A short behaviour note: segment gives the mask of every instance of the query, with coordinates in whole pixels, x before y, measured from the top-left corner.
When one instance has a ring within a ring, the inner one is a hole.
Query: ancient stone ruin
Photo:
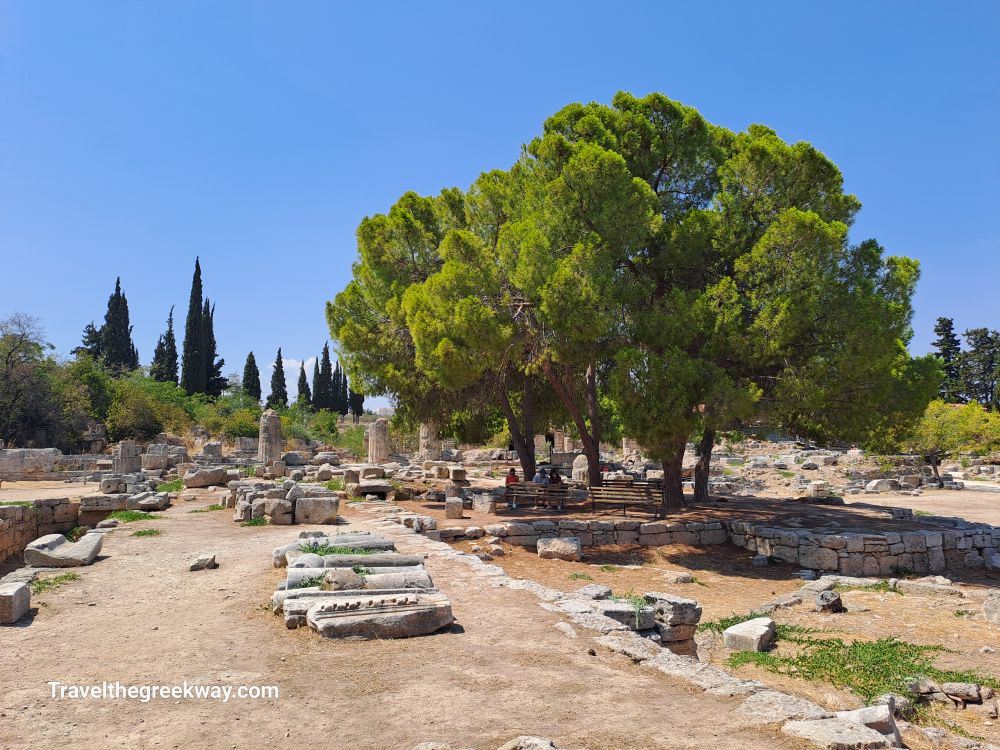
[[[379,464],[388,461],[390,451],[388,433],[388,420],[384,418],[378,418],[370,427],[368,433],[368,463],[373,464]]]
[[[260,420],[257,458],[258,462],[266,466],[280,460],[282,448],[280,417],[271,409],[267,409],[261,416]]]
[[[272,610],[283,615],[286,626],[291,629],[307,626],[325,638],[352,638],[357,639],[402,638],[429,634],[452,625],[453,617],[449,600],[435,588],[424,567],[422,557],[396,554],[393,542],[371,533],[357,532],[327,536],[304,534],[296,541],[274,550],[272,558],[275,567],[287,567],[287,576],[272,597]]]

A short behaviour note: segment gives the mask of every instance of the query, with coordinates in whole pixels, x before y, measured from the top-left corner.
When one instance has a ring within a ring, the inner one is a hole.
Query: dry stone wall
[[[15,555],[20,554],[29,543],[42,536],[65,532],[77,525],[78,507],[67,498],[36,500],[32,506],[16,505],[0,505],[0,563]]]

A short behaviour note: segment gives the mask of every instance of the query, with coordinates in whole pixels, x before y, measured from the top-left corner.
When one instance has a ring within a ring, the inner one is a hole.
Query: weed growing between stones
[[[585,573],[572,573],[568,575],[570,580],[576,580],[593,581],[592,577]]]
[[[744,614],[735,614],[713,621],[702,622],[696,627],[699,632],[709,631],[720,634],[730,627],[750,620],[770,616],[762,612],[755,611]],[[777,639],[797,642],[810,635],[821,632],[817,629],[788,624],[775,623]]]
[[[87,530],[86,528],[77,526],[69,530],[65,535],[66,539],[71,542],[76,542],[80,540]]]
[[[319,587],[323,582],[323,575],[316,576],[302,579],[291,588],[296,589],[314,587]]]
[[[180,492],[184,487],[182,478],[178,478],[169,482],[162,483],[157,485],[156,490],[158,492]]]
[[[54,589],[66,583],[80,580],[80,576],[75,573],[65,573],[49,578],[37,578],[31,582],[30,586],[33,594],[41,594]]]
[[[372,571],[368,568],[360,564],[352,566],[352,571],[358,575],[366,576],[367,575],[371,575]]]
[[[865,591],[870,592],[893,593],[902,596],[904,593],[896,589],[886,580],[881,580],[876,583],[872,584],[857,586],[838,584],[834,584],[834,590],[839,592],[852,591]]]
[[[30,507],[35,507],[35,501],[22,501],[2,500],[0,502],[0,506],[7,506]]]
[[[253,518],[247,521],[241,522],[241,527],[256,527],[263,526],[267,525],[267,519],[262,517],[258,518]]]
[[[345,488],[345,483],[343,477],[337,477],[325,482],[324,487],[329,490],[334,491],[343,491]]]
[[[189,512],[194,513],[201,513],[214,511],[225,510],[227,506],[220,504],[213,504],[206,507],[194,509]]]
[[[302,551],[323,556],[328,555],[361,555],[372,554],[378,551],[376,550],[346,546],[334,546],[327,543],[321,543],[311,542],[300,546]]]
[[[737,652],[730,655],[727,664],[734,669],[750,663],[772,672],[811,680],[827,682],[835,686],[848,689],[868,703],[887,693],[909,694],[907,684],[912,678],[925,677],[940,682],[974,682],[1000,690],[1000,680],[972,671],[939,670],[934,664],[933,654],[946,650],[940,646],[916,645],[890,636],[874,641],[855,641],[848,644],[839,639],[822,639],[782,635],[779,629],[779,639],[790,640],[802,648],[797,655],[780,655],[775,653]]]
[[[639,630],[641,610],[647,605],[644,597],[633,592],[629,591],[622,595],[613,595],[610,600],[627,603],[632,606],[635,613],[635,627]]]
[[[125,523],[140,521],[161,520],[159,517],[148,512],[133,510],[113,511],[107,518],[115,520]]]
[[[132,536],[144,538],[150,537],[154,537],[162,535],[163,533],[160,529],[145,529],[133,532]]]

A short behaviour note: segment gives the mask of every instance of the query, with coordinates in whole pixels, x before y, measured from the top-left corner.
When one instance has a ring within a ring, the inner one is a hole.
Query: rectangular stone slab
[[[450,602],[442,593],[425,593],[387,594],[379,592],[369,592],[364,595],[356,595],[336,600],[319,602],[307,611],[307,624],[325,638],[351,638],[364,639],[387,638],[402,638],[428,634],[448,626],[454,622]]]
[[[0,624],[14,624],[30,610],[30,589],[25,583],[19,582],[0,583]]]
[[[423,565],[425,556],[419,555],[385,554],[372,554],[370,555],[328,555],[322,557],[325,567],[352,567],[358,564],[369,568],[376,567],[410,567]]]

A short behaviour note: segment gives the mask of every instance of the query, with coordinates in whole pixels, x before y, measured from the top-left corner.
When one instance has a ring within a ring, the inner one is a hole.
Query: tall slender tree
[[[248,355],[245,363],[242,380],[243,388],[247,394],[259,402],[261,397],[261,383],[259,370],[252,350]]]
[[[934,332],[937,337],[932,344],[941,362],[945,377],[940,387],[939,395],[942,400],[949,403],[963,403],[960,372],[961,347],[959,337],[955,332],[953,319],[945,317],[939,317],[934,328]]]
[[[128,301],[121,289],[120,278],[117,278],[114,292],[109,298],[104,324],[100,330],[100,350],[106,365],[113,370],[133,370],[139,366],[138,354],[131,337],[132,329],[129,320]]]
[[[223,358],[217,358],[217,345],[214,330],[214,316],[215,308],[207,297],[204,303],[202,316],[203,332],[204,355],[206,370],[206,381],[205,392],[210,396],[217,397],[221,395],[227,384],[226,378],[221,374],[225,363]]]
[[[968,400],[977,402],[988,410],[996,410],[1000,400],[998,390],[1000,386],[1000,332],[981,327],[966,330],[963,335],[968,349],[959,356],[959,370],[963,393]]]
[[[317,409],[322,409],[333,410],[333,374],[329,351],[329,344],[325,343],[323,349],[321,356],[319,384],[319,391],[313,393],[314,404]]]
[[[178,383],[178,355],[172,317],[173,305],[168,315],[166,332],[160,336],[154,350],[154,354],[150,369],[150,377],[155,381]]]
[[[271,377],[271,391],[266,402],[268,407],[288,407],[288,399],[287,386],[283,366],[283,359],[281,349],[279,346]]]
[[[350,402],[348,380],[345,370],[341,366],[340,371],[340,378],[336,386],[338,393],[338,406],[337,411],[342,417],[348,415],[350,408]]]
[[[189,303],[189,307],[185,324],[185,336],[182,348],[182,371],[180,384],[187,394],[204,393],[206,388],[207,367],[204,352],[204,334],[202,286],[200,260],[196,258]]]
[[[102,342],[101,330],[95,327],[92,321],[85,326],[80,346],[72,350],[73,355],[82,354],[86,354],[97,360],[103,361]]]
[[[306,406],[312,406],[312,396],[304,367],[304,363],[301,363],[297,386],[297,394],[296,403]]]
[[[314,367],[313,367],[311,392],[312,396],[312,404],[314,409],[319,410],[320,407],[317,403],[317,395],[320,389],[320,379],[319,356],[314,361]]]

